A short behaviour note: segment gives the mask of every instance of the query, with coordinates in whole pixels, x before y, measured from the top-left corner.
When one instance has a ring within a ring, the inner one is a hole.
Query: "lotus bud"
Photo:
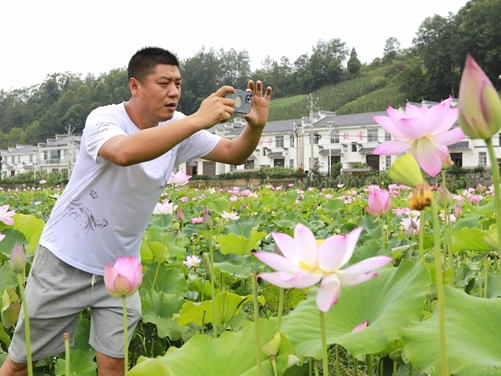
[[[177,213],[177,219],[180,223],[181,222],[185,220],[185,215],[182,210],[178,208]]]
[[[443,192],[444,188],[443,186],[443,182],[441,182],[438,189],[437,194],[437,203],[442,207],[449,207],[452,203],[452,197],[450,193],[447,189],[445,189],[445,193]]]
[[[18,243],[16,242],[11,255],[10,260],[10,266],[12,270],[16,273],[23,273],[25,267],[26,261],[26,259],[24,253],[21,249]]]
[[[454,166],[455,164],[453,160],[451,159],[450,154],[447,159],[447,160],[442,162],[442,169],[445,170],[450,168]]]
[[[501,126],[501,101],[499,95],[491,82],[484,72],[478,65],[472,57],[468,54],[466,60],[460,83],[459,96],[459,113],[458,120],[461,127],[465,134],[472,138],[489,139],[495,134],[497,134]]]
[[[206,229],[212,229],[213,227],[212,219],[211,218],[210,213],[210,209],[204,209],[203,212],[203,224]]]
[[[408,186],[413,187],[424,181],[424,177],[421,169],[417,161],[413,155],[408,153],[398,158],[391,166],[388,172],[389,177],[396,183]]]
[[[459,203],[457,203],[453,211],[453,215],[457,218],[461,217],[462,211],[461,207]]]

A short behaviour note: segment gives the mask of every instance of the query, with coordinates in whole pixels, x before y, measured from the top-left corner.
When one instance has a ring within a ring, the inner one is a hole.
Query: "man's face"
[[[147,76],[144,83],[140,85],[140,95],[141,101],[144,107],[149,113],[150,117],[157,118],[159,122],[168,120],[172,118],[178,104],[181,93],[181,78],[178,66],[158,64],[155,72]]]

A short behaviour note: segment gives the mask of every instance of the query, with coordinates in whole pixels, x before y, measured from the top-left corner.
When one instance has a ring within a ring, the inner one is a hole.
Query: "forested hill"
[[[450,13],[447,17],[436,15],[424,20],[417,31],[411,47],[402,50],[397,36],[388,39],[381,57],[367,64],[361,64],[355,48],[348,50],[344,42],[336,38],[327,41],[319,40],[312,50],[292,62],[286,56],[277,61],[269,58],[262,62],[262,67],[254,71],[250,70],[250,58],[247,51],[202,49],[192,57],[180,62],[183,81],[179,110],[191,115],[198,108],[202,100],[223,85],[245,88],[248,79],[262,80],[265,85],[272,86],[274,91],[269,120],[297,119],[309,115],[307,95],[311,93],[318,109],[333,111],[342,114],[385,110],[390,105],[398,107],[409,101],[418,102],[423,99],[439,101],[451,96],[457,97],[461,73],[467,53],[471,54],[499,89],[501,69],[501,30],[498,26],[501,18],[501,0],[471,0],[455,14]],[[127,100],[129,96],[126,70],[115,69],[96,77],[67,72],[48,75],[40,85],[8,91],[0,90],[0,150],[16,144],[35,144],[65,132],[69,125],[76,133],[80,133],[89,112],[98,106]]]

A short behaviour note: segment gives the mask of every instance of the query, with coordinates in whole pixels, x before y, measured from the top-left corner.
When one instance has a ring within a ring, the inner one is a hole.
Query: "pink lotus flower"
[[[468,54],[466,60],[460,83],[459,96],[459,123],[464,132],[472,138],[488,139],[498,132],[501,126],[501,102],[497,91],[489,79],[472,57]]]
[[[104,279],[105,285],[109,293],[114,297],[130,296],[138,289],[142,282],[142,277],[143,277],[141,264],[133,255],[128,257],[118,257],[113,267],[108,263],[106,264],[104,272]]]
[[[194,217],[190,219],[191,224],[199,224],[203,223],[203,217]]]
[[[239,216],[234,212],[229,213],[225,211],[223,211],[223,213],[221,215],[222,218],[228,220],[236,220],[240,219],[240,216]]]
[[[168,200],[161,203],[157,203],[154,209],[153,214],[158,215],[171,215],[177,207],[178,206],[174,206],[173,202],[169,202]]]
[[[364,207],[368,213],[373,216],[381,216],[387,213],[391,208],[391,198],[388,191],[384,190],[375,190],[369,192],[368,199],[368,207]]]
[[[186,174],[183,170],[179,170],[176,174],[173,173],[172,172],[168,182],[170,184],[183,185],[187,184],[189,180],[192,176]]]
[[[10,266],[12,270],[16,273],[22,273],[24,270],[26,262],[26,259],[24,253],[21,249],[18,243],[16,242],[10,257]]]
[[[388,106],[387,112],[389,116],[373,116],[374,120],[384,129],[395,137],[397,141],[386,141],[376,147],[373,154],[382,155],[398,155],[409,151],[416,159],[423,170],[434,178],[441,171],[443,162],[449,162],[449,151],[447,146],[456,143],[466,136],[460,128],[450,129],[454,124],[457,118],[457,108],[450,108],[452,97],[441,103],[430,108],[424,106],[420,107],[408,104],[405,113]]]
[[[368,280],[377,275],[374,270],[392,261],[390,257],[378,256],[367,259],[344,269],[340,269],[348,263],[353,253],[355,246],[363,228],[361,227],[355,229],[346,235],[334,235],[321,242],[316,240],[311,230],[299,223],[294,230],[294,238],[286,234],[278,233],[271,233],[277,246],[284,256],[269,252],[255,252],[254,256],[277,271],[273,272],[261,273],[259,277],[276,286],[284,288],[307,288],[320,282],[320,287],[316,300],[318,308],[323,312],[327,312],[332,305],[336,303],[340,293],[340,285],[355,285]]]
[[[199,267],[201,262],[201,258],[195,255],[193,256],[187,256],[187,257],[186,261],[183,261],[183,265],[184,264],[189,268],[193,267],[195,268]]]
[[[15,210],[11,211],[8,211],[9,207],[9,205],[5,205],[1,207],[0,208],[0,221],[1,221],[5,224],[11,226],[9,225],[14,225],[14,219],[11,217],[16,214],[16,211]]]

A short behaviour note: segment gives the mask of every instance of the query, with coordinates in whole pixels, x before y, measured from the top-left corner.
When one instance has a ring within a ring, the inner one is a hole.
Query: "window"
[[[385,132],[385,139],[383,140],[387,141],[391,141],[392,139],[392,135],[386,131]]]
[[[486,167],[487,161],[486,152],[479,152],[478,162],[478,166]]]
[[[386,156],[386,161],[385,159],[386,166],[387,171],[391,166],[392,161],[391,160],[391,156]]]
[[[294,147],[295,145],[295,137],[294,135],[290,135],[290,147]]]
[[[236,167],[236,165],[231,165],[229,166],[230,168],[230,172],[234,172],[232,171],[236,170],[237,165]]]
[[[244,166],[245,169],[254,169],[254,160],[247,160]]]
[[[294,159],[289,159],[289,168],[294,168]]]
[[[368,142],[377,142],[378,140],[378,129],[368,129]]]
[[[331,135],[330,139],[332,140],[330,142],[335,144],[339,144],[340,141],[339,137],[339,133],[336,131],[334,131]]]
[[[33,163],[33,154],[30,154],[29,157],[29,162],[32,163]]]
[[[321,140],[321,135],[319,134],[314,134],[314,144],[319,144],[320,138]]]
[[[357,145],[356,143],[352,143],[351,147],[351,151],[353,152],[357,152]]]
[[[455,166],[462,167],[462,153],[450,153],[450,155],[451,159]]]
[[[275,139],[276,147],[284,147],[284,136],[279,136],[277,135]]]

